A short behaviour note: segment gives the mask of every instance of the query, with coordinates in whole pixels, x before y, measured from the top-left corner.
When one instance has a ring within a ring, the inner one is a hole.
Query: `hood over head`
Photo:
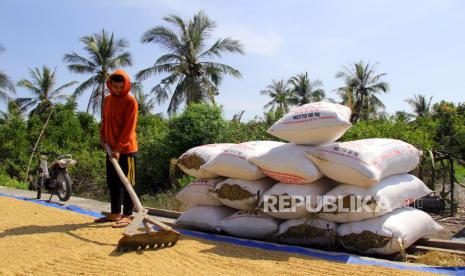
[[[115,71],[114,71],[110,77],[109,79],[108,77],[106,84],[112,95],[117,96],[123,96],[127,95],[130,91],[131,87],[131,83],[129,75],[123,70],[119,69]],[[111,76],[115,76],[113,75],[119,75],[123,77],[124,79],[124,87],[122,92],[118,95],[117,95],[113,92],[110,84],[111,80],[110,81]]]

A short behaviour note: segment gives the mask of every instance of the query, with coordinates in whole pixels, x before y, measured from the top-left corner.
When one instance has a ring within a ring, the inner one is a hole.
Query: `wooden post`
[[[450,176],[450,183],[451,207],[451,216],[455,216],[457,209],[457,205],[455,201],[454,195],[455,183],[455,177],[454,164],[454,160],[453,158],[449,153]]]
[[[433,153],[432,150],[429,150],[429,152],[432,164],[432,168],[431,183],[430,187],[432,191],[435,191],[435,185],[436,173],[435,158]]]

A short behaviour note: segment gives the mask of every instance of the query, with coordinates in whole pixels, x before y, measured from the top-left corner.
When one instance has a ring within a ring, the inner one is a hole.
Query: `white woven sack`
[[[318,216],[327,220],[342,223],[357,221],[363,220],[380,216],[390,212],[395,209],[405,207],[412,203],[416,200],[429,194],[432,192],[421,180],[414,176],[409,174],[402,174],[391,176],[386,178],[376,185],[369,187],[365,187],[350,185],[339,185],[326,194],[327,197],[338,198],[334,204],[338,209],[333,212],[321,213]],[[341,201],[350,204],[345,209]],[[353,205],[350,209],[351,200]],[[323,210],[327,206],[323,206]]]
[[[176,221],[177,225],[193,227],[201,230],[215,232],[219,232],[217,227],[219,222],[223,219],[231,215],[235,210],[225,206],[195,206],[190,208],[186,211],[181,214]]]
[[[324,175],[341,183],[363,186],[371,186],[377,183],[386,177],[397,174],[407,173],[416,168],[419,162],[419,156],[422,154],[415,147],[405,142],[399,140],[382,138],[374,138],[347,142],[335,143],[310,149],[306,152],[306,156],[311,159]]]
[[[435,222],[427,213],[414,208],[401,208],[382,216],[371,219],[339,225],[337,231],[339,241],[346,249],[355,250],[367,254],[382,254],[384,255],[397,253],[406,249],[416,241],[423,237],[436,234],[443,229],[440,225]]]
[[[318,169],[313,163],[312,161],[305,157],[304,153],[312,147],[308,146],[298,145],[291,143],[278,146],[259,156],[250,159],[251,162],[259,167],[264,174],[282,183],[302,184],[313,182],[323,177],[322,173]]]
[[[216,184],[224,180],[224,178],[213,178],[211,179],[196,179],[190,183],[179,192],[176,196],[177,199],[184,202],[195,205],[216,206],[222,205],[219,201],[216,194],[215,190]]]
[[[219,175],[205,170],[200,167],[208,162],[208,161],[228,148],[234,144],[207,144],[190,149],[180,156],[177,164],[181,170],[182,170],[187,174],[193,176],[197,178],[211,178],[218,177]]]
[[[262,195],[259,205],[262,211],[269,215],[279,219],[293,219],[305,217],[309,215],[311,211],[316,212],[319,199],[335,186],[334,181],[327,178],[323,178],[312,183],[306,184],[284,184],[280,183],[276,184]],[[266,199],[267,204],[264,203]]]
[[[251,181],[229,178],[219,183],[218,183],[215,190],[219,201],[223,204],[230,207],[241,210],[253,210],[257,208],[257,205],[262,194],[274,185],[275,181],[269,178],[264,178],[259,180]]]
[[[269,238],[278,231],[279,221],[274,218],[263,213],[258,211],[239,211],[235,213],[219,222],[218,227],[222,230],[226,232],[231,235],[239,237],[257,239],[267,239]]]
[[[309,145],[318,145],[335,141],[341,137],[351,126],[350,120],[351,114],[351,110],[348,106],[326,102],[314,102],[297,107],[273,124],[268,130],[270,134],[293,143]]]

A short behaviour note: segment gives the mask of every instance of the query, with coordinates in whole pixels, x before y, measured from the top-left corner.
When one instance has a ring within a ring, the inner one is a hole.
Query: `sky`
[[[377,73],[387,73],[385,80],[390,84],[390,91],[380,97],[385,104],[388,114],[399,110],[412,111],[404,100],[418,93],[433,97],[433,102],[443,100],[464,102],[462,82],[465,74],[465,1],[441,0],[413,0],[409,1],[393,0],[323,0],[319,1],[289,0],[239,0],[231,1],[215,0],[40,0],[1,0],[0,5],[0,43],[5,49],[0,55],[0,70],[7,74],[14,82],[28,77],[28,68],[46,66],[57,69],[57,86],[73,80],[82,82],[90,76],[69,73],[63,60],[64,54],[74,51],[83,54],[83,44],[79,41],[80,37],[105,30],[115,33],[116,38],[125,38],[129,42],[134,66],[125,69],[133,76],[140,70],[152,66],[157,58],[166,52],[158,45],[140,43],[141,35],[149,28],[167,24],[162,18],[173,13],[187,19],[202,9],[217,25],[211,41],[223,37],[231,37],[242,42],[245,49],[245,55],[226,55],[219,60],[240,70],[242,79],[226,77],[219,88],[220,94],[216,101],[222,105],[227,119],[244,109],[243,119],[248,120],[263,114],[263,107],[270,99],[259,94],[273,80],[286,79],[301,72],[308,72],[310,79],[321,79],[328,97],[339,99],[334,90],[343,85],[343,80],[335,78],[335,74],[345,65],[362,60],[377,65]],[[151,78],[143,82],[146,93],[160,81],[161,76]],[[78,100],[78,110],[86,110],[89,93],[85,93]],[[167,112],[166,103],[156,106],[154,112]],[[28,91],[18,88],[16,97],[30,96]],[[5,110],[5,104],[0,102],[0,109]]]

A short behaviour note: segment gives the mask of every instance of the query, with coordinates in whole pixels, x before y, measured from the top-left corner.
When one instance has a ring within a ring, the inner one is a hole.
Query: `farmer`
[[[117,159],[123,171],[133,186],[135,183],[135,160],[138,149],[136,138],[136,129],[138,110],[138,104],[135,98],[129,94],[131,86],[130,78],[126,72],[122,70],[116,70],[108,79],[106,84],[110,92],[104,99],[102,118],[102,126],[100,132],[100,141],[102,145],[109,144],[113,152],[113,157]],[[131,217],[133,210],[133,203],[110,160],[106,157],[106,180],[110,192],[111,206],[111,213],[105,213],[105,217],[100,218],[95,220],[95,222],[116,222],[112,227],[117,228],[122,228],[127,226],[131,221]],[[121,202],[123,199],[123,212],[121,215]]]

